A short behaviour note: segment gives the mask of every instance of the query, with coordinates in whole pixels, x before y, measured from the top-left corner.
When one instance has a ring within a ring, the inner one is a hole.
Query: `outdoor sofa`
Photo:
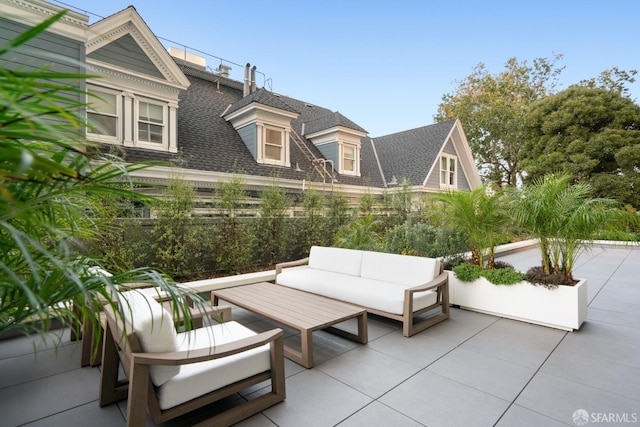
[[[369,313],[401,321],[403,325],[403,336],[409,337],[449,317],[448,286],[448,276],[443,270],[443,264],[438,259],[331,247],[313,246],[308,257],[300,260],[276,264],[276,284],[320,295],[366,308]]]

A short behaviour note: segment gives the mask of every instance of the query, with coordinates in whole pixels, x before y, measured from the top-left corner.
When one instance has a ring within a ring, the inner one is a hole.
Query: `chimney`
[[[247,96],[250,92],[249,83],[249,73],[250,63],[247,63],[245,67],[244,82],[243,93],[243,97]]]
[[[256,82],[255,77],[256,79],[256,66],[254,65],[251,70],[251,93],[255,92],[256,90]]]

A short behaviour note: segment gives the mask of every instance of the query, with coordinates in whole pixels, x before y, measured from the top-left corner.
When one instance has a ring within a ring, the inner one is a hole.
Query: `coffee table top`
[[[218,298],[274,320],[291,327],[311,331],[322,329],[326,327],[362,314],[367,309],[339,301],[291,288],[266,282],[259,283],[218,290],[211,292]]]

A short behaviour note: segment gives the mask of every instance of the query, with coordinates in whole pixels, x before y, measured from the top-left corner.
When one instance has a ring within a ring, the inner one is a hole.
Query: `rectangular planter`
[[[586,318],[587,308],[587,279],[582,279],[574,286],[559,286],[553,289],[533,285],[527,282],[522,282],[512,285],[495,285],[483,278],[478,279],[472,282],[464,282],[456,278],[454,272],[448,271],[449,283],[450,303],[465,309],[570,331],[577,330]]]

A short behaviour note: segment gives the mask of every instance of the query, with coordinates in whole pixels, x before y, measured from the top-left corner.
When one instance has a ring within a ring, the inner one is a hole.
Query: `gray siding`
[[[449,139],[443,148],[443,153],[453,155],[455,155],[457,160],[456,163],[457,184],[458,190],[469,190],[470,188],[467,178],[464,173],[457,153],[450,139]],[[440,156],[435,160],[436,166],[426,182],[426,187],[431,188],[440,188]]]
[[[140,73],[160,78],[164,77],[154,64],[151,61],[131,35],[127,34],[111,42],[107,45],[87,55],[92,59],[119,66]]]
[[[440,188],[440,158],[439,156],[436,160],[436,166],[427,180],[426,185],[427,188],[432,188],[436,189]]]
[[[48,66],[51,71],[67,73],[85,73],[86,56],[84,43],[49,32],[45,32],[13,51],[0,58],[0,66],[7,68],[19,68],[25,71],[44,66]],[[13,39],[28,29],[25,25],[8,20],[0,17],[0,43],[3,44]],[[84,102],[86,98],[81,94],[71,93],[67,95]],[[83,78],[77,85],[81,90],[85,90],[85,83]]]
[[[455,149],[451,140],[452,139],[448,139],[443,149],[443,151],[444,153],[453,155],[457,156],[457,153]]]
[[[325,159],[333,161],[335,170],[339,170],[339,158],[338,141],[330,143],[321,145],[317,147],[324,157]]]
[[[251,153],[254,159],[257,160],[258,153],[257,150],[257,127],[255,123],[253,123],[238,129],[238,133],[245,144]]]

